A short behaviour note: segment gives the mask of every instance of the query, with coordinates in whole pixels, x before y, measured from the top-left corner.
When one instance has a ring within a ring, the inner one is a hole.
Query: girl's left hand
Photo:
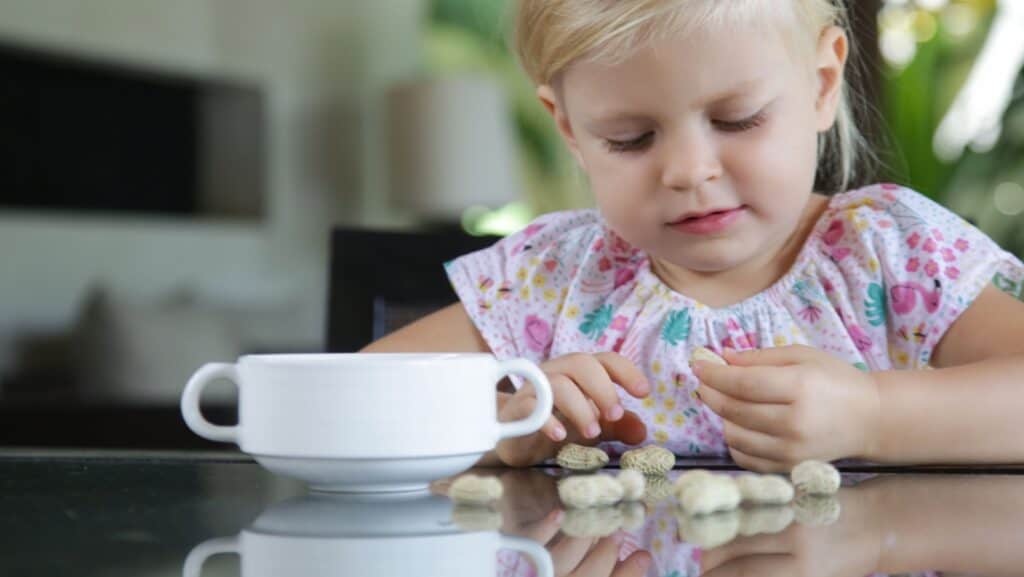
[[[729,366],[697,361],[692,364],[695,374],[702,383],[697,392],[701,400],[723,419],[725,441],[735,462],[746,469],[763,472],[789,472],[796,464],[808,459],[830,461],[842,458],[864,458],[872,452],[878,428],[880,405],[877,383],[870,373],[864,372],[832,355],[810,347],[796,345],[743,352],[726,351],[724,358]]]

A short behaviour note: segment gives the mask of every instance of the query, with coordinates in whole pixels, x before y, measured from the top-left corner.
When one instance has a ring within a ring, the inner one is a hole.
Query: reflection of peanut
[[[726,544],[734,539],[739,532],[741,517],[739,511],[732,510],[706,515],[695,516],[683,511],[677,511],[676,518],[680,540],[691,544],[703,549],[712,549]]]
[[[669,498],[673,495],[673,485],[665,475],[656,475],[654,476],[645,476],[645,493],[643,499],[644,503],[648,505],[653,506]]]
[[[624,469],[634,469],[646,475],[664,475],[674,467],[676,460],[674,454],[665,448],[653,445],[649,445],[642,448],[627,451],[620,457],[620,467]]]
[[[567,506],[573,508],[579,508],[598,507],[612,505],[622,500],[624,492],[622,485],[618,480],[608,475],[596,474],[592,475],[578,475],[565,478],[558,482],[558,491],[561,501]]]
[[[799,463],[791,472],[791,479],[797,491],[808,494],[830,495],[837,492],[841,483],[841,476],[837,469],[829,463],[818,461],[809,460]]]
[[[796,521],[802,525],[813,527],[830,525],[838,520],[841,514],[841,507],[838,499],[831,495],[822,495],[804,494],[797,497],[793,504]]]
[[[600,507],[569,509],[566,513],[561,528],[565,535],[576,538],[599,538],[611,535],[621,528],[623,521],[623,514],[621,508],[614,506],[602,506]]]
[[[690,515],[702,515],[720,511],[725,511],[735,509],[741,501],[741,494],[735,482],[731,477],[724,475],[714,475],[709,478],[695,480],[687,485],[677,496],[682,507]]]
[[[741,519],[739,531],[742,536],[751,536],[759,534],[774,534],[785,530],[792,522],[794,518],[794,511],[789,505],[768,505],[741,509]]]
[[[694,470],[689,470],[679,475],[674,482],[674,488],[677,498],[688,487],[693,483],[702,480],[706,480],[711,478],[715,475],[708,470],[700,469],[692,469]]]
[[[626,501],[640,501],[644,497],[646,481],[643,474],[635,470],[622,470],[617,478],[623,489],[623,499]]]
[[[794,488],[785,478],[775,475],[742,474],[735,480],[744,502],[759,504],[784,504],[790,502],[794,495]]]
[[[457,503],[470,504],[486,504],[500,499],[503,493],[502,483],[496,477],[482,477],[472,474],[466,474],[455,480],[449,489],[448,494],[451,499]]]
[[[609,460],[609,456],[602,450],[596,447],[588,447],[572,443],[569,443],[562,447],[558,453],[556,458],[557,464],[564,468],[577,471],[593,471],[601,468],[608,464]]]
[[[722,357],[705,347],[698,347],[692,351],[690,359],[691,362],[698,361],[702,361],[709,362],[721,365],[727,365],[727,362]]]
[[[478,505],[459,504],[454,507],[452,514],[452,521],[461,529],[465,531],[498,531],[502,526],[503,518],[501,513],[486,506]]]
[[[644,506],[637,502],[623,502],[618,505],[623,514],[622,529],[629,531],[635,531],[641,529],[644,525],[646,518],[646,510]]]

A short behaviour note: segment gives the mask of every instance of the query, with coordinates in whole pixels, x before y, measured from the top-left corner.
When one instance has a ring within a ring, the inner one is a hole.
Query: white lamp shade
[[[494,80],[482,77],[442,77],[419,80],[394,87],[387,96],[389,168],[389,181],[393,200],[399,207],[427,220],[446,222],[458,221],[466,209],[472,206],[499,207],[520,199],[520,185],[509,109],[499,86]]]

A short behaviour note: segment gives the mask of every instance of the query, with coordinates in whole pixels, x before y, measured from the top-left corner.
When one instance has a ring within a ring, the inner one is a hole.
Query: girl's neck
[[[655,257],[651,257],[651,269],[669,288],[711,308],[723,308],[743,301],[769,288],[790,270],[818,220],[828,207],[829,198],[816,193],[810,196],[799,224],[794,231],[781,246],[743,264],[727,270],[710,273],[692,271],[665,262]]]

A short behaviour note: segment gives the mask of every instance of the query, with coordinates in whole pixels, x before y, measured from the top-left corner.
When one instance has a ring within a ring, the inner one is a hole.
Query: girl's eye
[[[742,132],[754,129],[762,125],[766,119],[766,115],[764,111],[760,111],[751,117],[737,121],[714,121],[715,125],[720,129],[726,132]]]
[[[619,140],[605,139],[605,144],[608,150],[615,153],[621,153],[641,150],[649,146],[654,136],[653,130],[633,139],[623,141]]]

